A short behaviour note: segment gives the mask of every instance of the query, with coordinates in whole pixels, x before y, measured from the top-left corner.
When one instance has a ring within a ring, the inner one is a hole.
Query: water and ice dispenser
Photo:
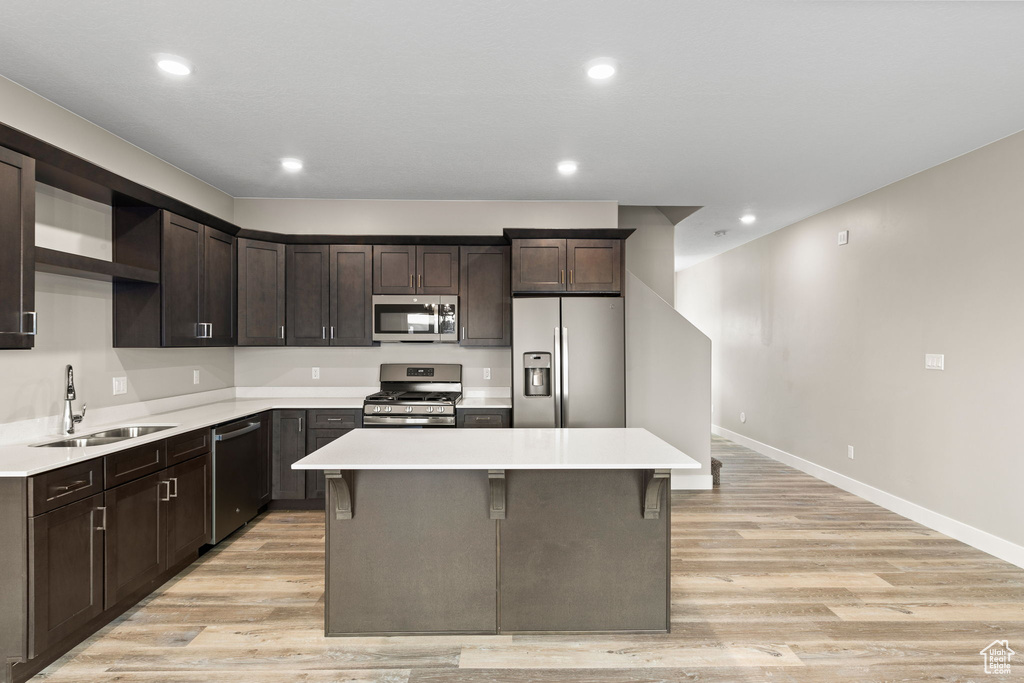
[[[529,397],[548,397],[552,396],[551,377],[552,364],[551,359],[552,354],[548,352],[529,352],[524,354],[523,364],[524,370],[524,396]]]

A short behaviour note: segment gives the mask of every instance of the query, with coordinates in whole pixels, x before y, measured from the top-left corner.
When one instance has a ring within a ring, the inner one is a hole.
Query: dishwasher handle
[[[215,433],[214,440],[218,442],[226,441],[254,431],[261,427],[261,422],[250,422],[243,428],[223,433]]]

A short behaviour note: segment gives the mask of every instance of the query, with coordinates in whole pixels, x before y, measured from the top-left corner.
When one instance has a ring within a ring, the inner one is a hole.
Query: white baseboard
[[[1019,567],[1024,568],[1024,547],[906,500],[882,490],[799,457],[716,425],[712,425],[712,432],[775,460],[795,468],[889,510]]]
[[[713,477],[709,474],[692,474],[686,473],[686,470],[673,470],[671,476],[671,490],[708,490],[713,488]]]

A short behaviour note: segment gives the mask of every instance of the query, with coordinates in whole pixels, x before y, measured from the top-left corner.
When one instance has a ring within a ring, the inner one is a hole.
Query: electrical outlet
[[[848,458],[852,460],[855,456],[854,455],[854,448],[852,445],[848,445]]]
[[[483,373],[483,377],[486,381],[491,379],[491,368],[487,367],[489,368],[484,368]]]
[[[944,354],[925,354],[925,369],[936,370],[944,370]]]
[[[319,380],[320,378],[320,368],[318,367],[312,367],[312,379],[315,380]]]
[[[845,230],[838,233],[838,245],[840,246],[848,244],[849,238],[849,230]]]
[[[127,377],[113,377],[113,395],[122,395],[127,393]]]
[[[196,385],[200,384],[200,370],[196,369],[193,372],[193,384]]]

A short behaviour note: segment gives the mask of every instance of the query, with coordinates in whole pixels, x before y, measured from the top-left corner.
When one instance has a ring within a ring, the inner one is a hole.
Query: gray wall
[[[645,428],[701,463],[701,470],[674,470],[672,488],[710,488],[711,388],[711,341],[631,272],[626,274],[626,370],[627,426]]]
[[[714,423],[1015,543],[1024,544],[1024,506],[1021,494],[1024,471],[1018,424],[1024,412],[1024,370],[1020,340],[1024,338],[1021,195],[1024,184],[1024,133],[1020,133],[864,196],[678,273],[676,307],[714,340]],[[924,370],[924,353],[945,353],[946,371]],[[849,245],[837,247],[837,232],[850,229]],[[847,445],[855,446],[855,460],[847,459]]]
[[[674,234],[675,226],[656,206],[619,206],[618,211],[618,228],[632,228],[636,230],[626,241],[626,268],[635,275],[660,297],[670,304],[674,303]]]

